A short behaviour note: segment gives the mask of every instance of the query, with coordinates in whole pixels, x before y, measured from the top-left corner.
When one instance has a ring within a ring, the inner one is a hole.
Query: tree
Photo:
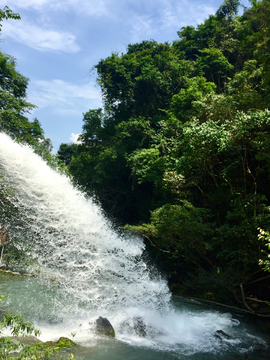
[[[240,2],[226,0],[217,11],[196,28],[189,26],[181,29],[178,33],[179,39],[172,44],[159,44],[154,41],[146,41],[128,46],[126,54],[113,54],[96,65],[104,102],[104,109],[91,110],[84,114],[84,122],[81,140],[68,168],[77,181],[99,200],[109,214],[118,220],[129,223],[127,228],[143,235],[153,254],[174,279],[190,274],[198,279],[210,274],[216,280],[215,266],[224,268],[224,274],[218,279],[226,279],[226,288],[234,294],[239,286],[259,270],[258,262],[261,258],[257,237],[257,228],[269,229],[270,215],[269,211],[270,193],[268,184],[270,175],[269,106],[268,60],[269,36],[269,0],[257,2],[240,17],[236,16]],[[70,147],[62,146],[63,153]]]
[[[270,233],[267,231],[262,230],[264,229],[258,228],[259,232],[258,236],[258,240],[263,242],[265,246],[264,249],[263,251],[262,249],[262,257],[259,261],[259,263],[262,267],[263,265],[264,270],[270,272]]]
[[[59,148],[57,155],[57,159],[58,163],[62,163],[65,165],[69,165],[69,164],[74,156],[76,157],[78,145],[76,144],[70,144],[62,143]]]
[[[0,32],[2,28],[2,21],[5,19],[13,19],[17,20],[20,19],[20,15],[16,13],[14,13],[7,7],[9,6],[6,6],[2,9],[0,9]]]
[[[167,204],[157,209],[151,213],[151,223],[137,226],[132,226],[126,225],[125,228],[138,233],[148,239],[154,246],[159,248],[164,252],[170,254],[171,262],[176,260],[173,258],[183,257],[186,261],[197,265],[198,262],[205,261],[212,266],[214,266],[211,261],[207,258],[206,251],[206,245],[204,241],[204,236],[210,229],[208,224],[202,221],[206,214],[206,210],[195,208],[190,202],[182,200],[181,204],[175,205]]]
[[[28,79],[23,76],[15,70],[16,64],[15,59],[0,52],[0,128],[12,136],[19,136],[28,133],[31,127],[27,118],[23,115],[35,107],[35,106],[25,101],[26,95],[26,91],[28,83]]]
[[[198,76],[187,80],[184,86],[179,93],[173,96],[171,103],[170,111],[180,120],[184,123],[194,116],[198,116],[198,112],[196,109],[195,103],[200,101],[210,94],[214,94],[216,89],[216,85],[212,82],[207,82],[207,80],[203,77]]]
[[[195,65],[198,70],[198,72],[202,71],[209,82],[214,82],[217,86],[218,91],[221,92],[226,84],[227,80],[232,74],[233,66],[222,53],[219,49],[215,48],[210,48],[206,49],[200,50],[201,55],[197,60]]]
[[[179,36],[180,40],[174,42],[174,47],[179,54],[185,59],[195,61],[199,55],[200,45],[199,39],[198,32],[193,26],[188,26],[186,27],[182,27],[180,31],[177,32],[178,36]]]
[[[100,61],[96,67],[98,74],[98,82],[101,87],[105,105],[105,110],[114,117],[114,122],[120,122],[126,120],[132,116],[144,116],[151,119],[162,114],[161,109],[165,109],[169,107],[171,97],[178,92],[185,81],[185,77],[191,73],[192,67],[188,61],[184,60],[179,60],[178,56],[174,54],[169,44],[159,44],[154,41],[150,41],[133,45],[128,47],[127,53],[120,56],[114,53],[106,59]]]
[[[52,164],[54,164],[54,160],[51,154],[52,147],[50,139],[46,139],[44,136],[44,132],[39,121],[35,118],[32,122],[25,116],[36,106],[26,101],[27,94],[26,93],[29,80],[16,70],[16,62],[13,57],[0,52],[0,130],[5,132],[10,136],[18,141],[26,142],[27,143],[34,147],[35,151],[39,154],[46,160]],[[7,6],[3,9],[0,9],[0,30],[1,32],[2,22],[5,19],[20,19],[20,15],[13,13]]]
[[[221,18],[223,19],[224,18],[231,20],[232,20],[233,15],[236,15],[238,11],[238,8],[240,4],[240,1],[236,0],[224,0],[219,9],[217,10],[216,15]]]

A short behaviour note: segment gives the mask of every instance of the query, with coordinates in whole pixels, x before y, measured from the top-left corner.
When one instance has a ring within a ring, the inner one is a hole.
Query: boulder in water
[[[58,341],[57,342],[53,341],[48,341],[42,344],[42,347],[45,348],[55,348],[60,349],[73,347],[77,346],[77,344],[68,338],[64,337],[60,337]]]
[[[223,330],[217,330],[214,335],[217,338],[221,340],[228,340],[232,339],[232,337],[224,332]]]
[[[140,317],[135,317],[134,320],[134,328],[135,332],[138,336],[145,337],[146,335],[146,326],[142,318]]]
[[[68,338],[66,337],[60,337],[58,341],[57,342],[57,346],[61,347],[59,348],[64,348],[77,346],[77,344]]]
[[[147,333],[147,329],[146,325],[141,317],[138,316],[138,317],[131,318],[124,321],[121,325],[121,330],[126,332],[130,334],[135,334],[140,337],[146,337]]]
[[[108,336],[115,337],[115,331],[109,320],[100,316],[96,321],[95,326],[95,331],[99,334]]]

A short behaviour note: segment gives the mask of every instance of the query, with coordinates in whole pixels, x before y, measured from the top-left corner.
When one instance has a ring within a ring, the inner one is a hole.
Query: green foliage
[[[72,157],[76,156],[77,152],[77,148],[78,148],[77,144],[61,144],[59,149],[58,152],[57,158],[57,162],[61,164],[62,162],[64,165],[68,165],[71,161]]]
[[[196,68],[197,68],[199,73],[203,72],[207,80],[213,82],[217,85],[219,91],[222,90],[226,83],[227,78],[231,76],[234,67],[227,59],[223,54],[222,51],[216,48],[210,48],[206,49],[200,50],[201,55],[197,60],[195,64]]]
[[[225,18],[230,18],[234,15],[237,14],[239,5],[240,5],[240,1],[236,0],[224,0],[220,7],[217,11],[216,14],[218,17]]]
[[[21,315],[17,314],[6,313],[3,317],[0,322],[0,332],[1,336],[4,328],[10,328],[13,336],[17,336],[27,334],[31,334],[33,333],[37,336],[40,332],[34,328],[33,323],[29,322],[25,322],[23,317]],[[29,351],[29,347],[22,346],[19,342],[13,341],[8,337],[1,337],[0,342],[0,353],[1,359],[5,360],[9,360],[15,357],[14,356],[13,353],[16,352],[18,353],[17,359],[23,359],[26,355],[30,355]],[[31,354],[34,355],[34,353]]]
[[[194,116],[197,116],[199,113],[195,104],[204,99],[207,95],[215,93],[216,85],[212,82],[208,82],[203,76],[192,78],[187,80],[184,86],[179,93],[173,96],[171,103],[170,111],[180,120],[184,123]]]
[[[23,360],[29,359],[30,360],[47,359],[64,348],[70,347],[74,347],[76,344],[72,341],[66,338],[60,338],[57,343],[53,344],[51,342],[45,343],[38,342],[33,345],[27,345],[11,337],[3,336],[0,339],[0,356],[2,360],[10,360],[14,359]],[[33,334],[36,336],[40,335],[40,331],[35,328],[32,322],[25,321],[24,317],[19,314],[6,313],[3,317],[0,322],[0,336],[5,328],[9,329],[12,335],[16,337],[21,336],[23,337],[27,335]],[[69,359],[74,359],[73,354],[69,355]],[[6,297],[6,295],[0,295],[1,302],[3,297]]]
[[[253,6],[250,10],[246,12],[246,21],[249,25],[249,31],[248,38],[244,40],[246,40],[246,45],[251,47],[255,58],[263,68],[263,75],[262,75],[264,83],[267,85],[267,93],[269,97],[269,89],[270,73],[269,68],[270,60],[269,56],[270,22],[270,4],[268,0],[263,0],[259,2],[255,2]]]
[[[16,61],[13,57],[0,52],[0,130],[6,133],[13,138],[20,142],[29,144],[34,148],[35,152],[42,156],[50,165],[55,166],[55,160],[51,153],[52,147],[50,139],[46,139],[44,136],[44,132],[39,121],[35,118],[32,122],[28,120],[27,115],[36,106],[26,101],[27,96],[26,92],[29,80],[16,70]],[[5,19],[20,19],[19,14],[13,13],[7,6],[0,10],[0,30],[1,32],[2,22]]]
[[[128,163],[132,170],[131,175],[136,176],[138,184],[140,184],[146,181],[153,182],[160,177],[160,175],[164,170],[164,158],[160,156],[159,148],[150,148],[148,149],[142,149],[134,151],[128,158]]]
[[[0,295],[0,301],[3,301],[3,298],[7,297],[6,293],[5,295]]]
[[[35,106],[25,101],[27,84],[28,84],[28,79],[23,76],[15,70],[16,64],[14,58],[4,54],[0,53],[0,103],[0,130],[7,132],[10,135],[19,137],[30,134],[33,129],[24,114],[34,108]]]
[[[185,60],[179,60],[178,56],[174,54],[169,44],[159,44],[154,41],[149,41],[129,46],[127,54],[120,56],[117,54],[113,54],[105,60],[101,60],[96,67],[98,74],[98,80],[103,94],[105,105],[105,109],[111,114],[115,115],[114,121],[126,120],[126,117],[137,116],[144,116],[148,118],[160,114],[160,109],[168,108],[172,96],[178,92],[186,77],[192,70],[192,64]]]
[[[186,201],[183,201],[183,204],[179,205],[173,205],[167,204],[162,207],[157,209],[151,213],[151,221],[152,227],[149,227],[149,235],[161,239],[166,238],[166,247],[169,249],[173,247],[179,250],[186,251],[190,256],[190,251],[192,248],[204,251],[204,247],[202,239],[208,229],[207,225],[203,224],[203,220],[204,210],[196,208]]]
[[[2,9],[0,9],[0,32],[2,28],[2,21],[5,19],[13,19],[17,20],[20,19],[20,15],[16,13],[13,13],[12,10],[9,9],[8,6],[6,6]]]
[[[13,138],[17,139],[17,141],[25,142],[33,146],[39,154],[48,159],[51,148],[51,144],[49,139],[45,139],[43,130],[39,121],[35,118],[32,123],[26,118],[25,114],[31,111],[35,106],[26,101],[26,91],[29,80],[16,71],[16,62],[13,58],[0,52],[0,131],[3,131]]]
[[[41,333],[36,329],[35,330],[33,323],[31,322],[25,322],[24,318],[19,314],[16,314],[6,313],[1,320],[1,332],[3,328],[11,328],[11,332],[13,336],[17,336],[25,334],[30,334],[34,333],[35,336],[37,336]]]
[[[264,244],[264,250],[262,250],[262,257],[259,261],[259,263],[264,269],[266,271],[270,272],[270,233],[267,231],[262,230],[264,229],[258,228],[259,232],[258,237],[259,241],[262,241]]]
[[[239,1],[225,0],[217,11],[197,27],[187,26],[178,31],[179,39],[170,44],[159,44],[154,41],[146,41],[128,46],[126,54],[113,54],[96,65],[98,80],[103,95],[104,109],[90,110],[84,114],[81,144],[74,147],[62,145],[58,155],[62,160],[67,159],[69,172],[84,189],[99,200],[107,213],[121,222],[128,223],[126,228],[142,235],[153,255],[162,265],[163,269],[170,271],[176,282],[183,276],[200,276],[203,284],[206,272],[213,274],[217,266],[223,268],[223,281],[216,281],[217,287],[223,284],[233,293],[238,285],[237,276],[230,281],[233,268],[238,275],[238,280],[242,283],[260,269],[258,263],[262,257],[257,238],[257,228],[268,229],[270,225],[270,190],[268,185],[270,176],[269,49],[270,0],[254,1],[250,9],[245,9],[243,16],[237,16]]]

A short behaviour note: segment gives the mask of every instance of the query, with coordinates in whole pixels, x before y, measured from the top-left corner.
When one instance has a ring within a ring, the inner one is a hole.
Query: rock
[[[68,338],[64,337],[60,337],[58,341],[57,342],[57,346],[61,347],[60,348],[60,349],[68,347],[72,347],[77,346],[77,344]]]
[[[134,328],[135,332],[138,336],[145,337],[146,335],[146,326],[142,318],[140,317],[135,317],[134,320]]]
[[[214,335],[216,337],[221,340],[225,340],[225,339],[227,340],[232,339],[230,335],[226,334],[225,332],[221,330],[217,330]]]
[[[100,316],[96,321],[95,326],[95,331],[99,334],[108,336],[115,337],[115,332],[113,327],[109,321],[109,320]]]
[[[61,349],[73,347],[77,346],[77,344],[68,338],[64,337],[60,337],[58,341],[57,342],[53,341],[48,341],[42,344],[42,347],[45,348],[56,348],[61,350]]]
[[[13,340],[15,340],[21,343],[28,345],[33,345],[38,343],[42,343],[43,342],[36,337],[31,335],[26,335],[28,336],[14,336],[10,338]]]
[[[137,317],[130,318],[124,321],[121,325],[121,330],[130,334],[134,334],[134,333],[138,336],[142,337],[146,337],[147,335],[147,328],[141,316],[140,318],[139,316]],[[154,332],[154,329],[151,330]]]
[[[44,348],[53,348],[55,347],[57,343],[54,341],[47,341],[43,343],[42,346]]]

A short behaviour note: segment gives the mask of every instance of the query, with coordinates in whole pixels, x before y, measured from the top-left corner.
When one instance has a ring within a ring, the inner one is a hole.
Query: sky
[[[10,55],[16,58],[17,70],[29,79],[28,92],[28,101],[37,106],[28,116],[30,122],[36,117],[40,122],[47,138],[51,140],[56,153],[61,143],[70,143],[76,140],[78,135],[81,131],[83,123],[83,113],[103,106],[100,89],[96,83],[96,73],[92,69],[100,60],[109,57],[112,52],[125,53],[127,45],[151,39],[161,43],[166,41],[170,43],[178,38],[177,33],[183,26],[191,25],[196,26],[205,20],[219,8],[223,0],[61,0],[0,0],[0,8],[7,6],[14,12],[20,14],[21,20],[4,20],[1,34],[0,51]],[[240,0],[244,6],[250,6],[250,2],[246,0]]]

